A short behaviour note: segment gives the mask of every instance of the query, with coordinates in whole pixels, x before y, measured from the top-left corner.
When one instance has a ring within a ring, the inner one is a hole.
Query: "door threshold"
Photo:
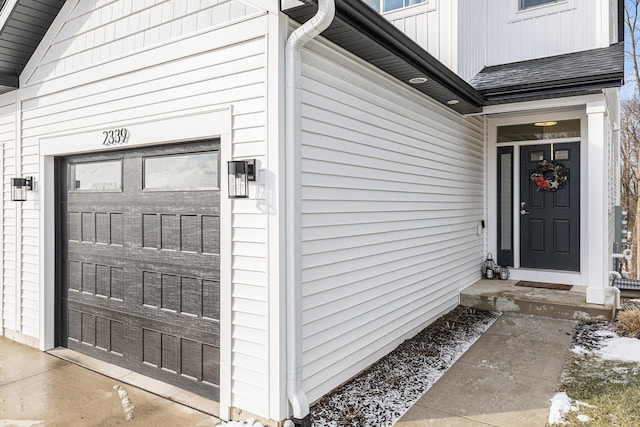
[[[213,416],[220,418],[220,407],[219,402],[212,400],[156,379],[151,378],[127,369],[80,353],[63,347],[58,347],[48,351],[47,353],[123,383],[136,387],[172,401]]]

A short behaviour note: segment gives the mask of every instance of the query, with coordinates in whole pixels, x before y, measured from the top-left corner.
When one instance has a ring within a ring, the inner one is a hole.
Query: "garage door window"
[[[72,191],[82,191],[105,192],[122,191],[122,160],[109,161],[69,164],[70,187]]]
[[[217,152],[208,152],[204,153],[196,153],[162,156],[148,157],[144,159],[144,180],[143,189],[148,190],[162,191],[191,190],[207,190],[218,189],[218,159]]]

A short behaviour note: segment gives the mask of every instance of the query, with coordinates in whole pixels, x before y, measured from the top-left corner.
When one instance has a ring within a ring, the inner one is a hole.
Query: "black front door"
[[[575,271],[580,271],[580,143],[571,143],[524,146],[520,148],[520,263],[521,267],[528,268]],[[556,191],[543,191],[530,179],[542,160],[556,160],[564,166],[569,176],[566,185]]]

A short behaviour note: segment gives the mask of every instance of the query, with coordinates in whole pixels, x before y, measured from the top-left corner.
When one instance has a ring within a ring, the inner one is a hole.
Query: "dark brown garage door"
[[[60,345],[102,359],[215,399],[219,398],[219,176],[218,142],[187,144],[70,157],[58,160],[59,282],[58,340]]]

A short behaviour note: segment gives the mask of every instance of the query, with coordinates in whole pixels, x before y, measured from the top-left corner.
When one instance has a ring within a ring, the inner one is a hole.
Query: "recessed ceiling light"
[[[416,77],[411,79],[407,81],[411,84],[419,84],[427,82],[429,80],[425,77]]]
[[[557,121],[548,121],[544,122],[538,122],[534,123],[534,126],[543,127],[545,127],[557,125]]]
[[[458,104],[459,102],[459,100],[455,99],[454,99],[447,101],[447,104],[452,105]]]

